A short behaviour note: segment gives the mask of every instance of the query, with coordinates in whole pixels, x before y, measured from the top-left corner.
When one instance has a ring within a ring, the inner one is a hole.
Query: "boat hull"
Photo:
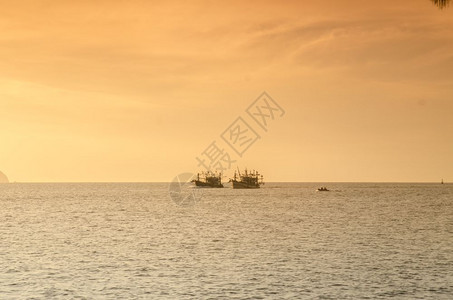
[[[237,181],[232,181],[232,185],[233,189],[255,189],[260,188],[259,184],[249,184]]]
[[[222,188],[224,187],[223,184],[215,184],[207,183],[202,181],[196,180],[194,180],[195,185],[198,187],[215,188]]]

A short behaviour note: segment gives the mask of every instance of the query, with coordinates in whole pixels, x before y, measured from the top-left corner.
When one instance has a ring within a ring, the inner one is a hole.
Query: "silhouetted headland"
[[[9,181],[6,175],[0,171],[0,183],[9,183]]]

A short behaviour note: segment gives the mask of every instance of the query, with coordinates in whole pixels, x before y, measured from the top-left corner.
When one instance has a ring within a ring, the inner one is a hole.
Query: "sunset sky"
[[[196,158],[214,141],[237,160],[233,167],[260,169],[267,181],[409,181],[428,182],[453,181],[453,7],[440,10],[428,0],[382,1],[345,0],[339,1],[152,1],[0,1],[0,169],[12,181],[26,182],[113,181],[169,181],[179,173],[198,171]],[[262,136],[242,157],[235,156],[219,135],[240,115]],[[267,133],[248,117],[245,110],[265,90],[285,111],[284,116],[271,122]]]

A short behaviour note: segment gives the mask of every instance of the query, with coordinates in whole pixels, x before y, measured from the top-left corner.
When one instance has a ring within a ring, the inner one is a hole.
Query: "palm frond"
[[[441,9],[446,8],[449,4],[451,0],[430,0]]]

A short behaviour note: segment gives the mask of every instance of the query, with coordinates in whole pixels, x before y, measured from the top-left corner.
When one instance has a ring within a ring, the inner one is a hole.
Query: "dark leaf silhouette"
[[[430,0],[441,9],[442,9],[448,6],[451,0]]]

